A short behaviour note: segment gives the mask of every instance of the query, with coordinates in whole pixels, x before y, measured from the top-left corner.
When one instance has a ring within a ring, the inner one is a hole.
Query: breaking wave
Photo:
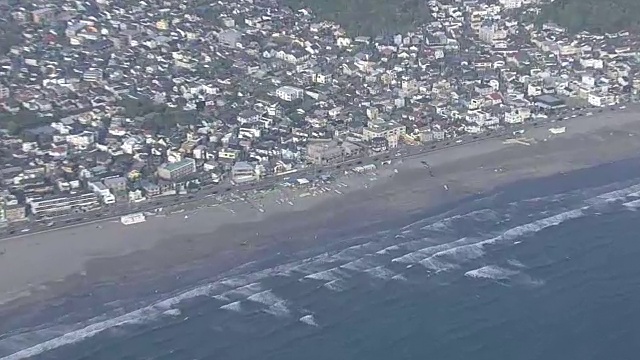
[[[311,326],[318,327],[318,325],[313,315],[309,314],[311,315],[307,315],[300,318],[299,321],[303,323]]]
[[[508,279],[513,276],[518,274],[519,272],[515,270],[512,270],[500,267],[496,265],[489,265],[474,270],[468,271],[463,275],[468,277],[475,278],[481,278],[497,280],[503,280]]]

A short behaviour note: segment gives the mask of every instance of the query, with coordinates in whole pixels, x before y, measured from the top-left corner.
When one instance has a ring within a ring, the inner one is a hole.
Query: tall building
[[[186,158],[180,161],[172,163],[166,163],[160,166],[157,171],[159,178],[170,181],[175,181],[190,175],[196,172],[196,164],[194,158]]]
[[[391,121],[387,122],[377,121],[369,121],[367,127],[363,129],[363,136],[364,140],[369,141],[375,138],[385,138],[388,142],[388,148],[394,148],[398,146],[398,143],[401,136],[406,134],[406,128],[405,126]]]

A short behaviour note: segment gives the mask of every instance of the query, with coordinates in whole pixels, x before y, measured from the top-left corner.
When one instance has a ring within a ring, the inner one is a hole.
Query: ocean
[[[521,182],[438,210],[397,216],[389,227],[340,239],[330,248],[316,248],[300,254],[274,254],[273,258],[246,265],[220,280],[186,284],[184,276],[178,289],[143,298],[128,298],[133,292],[113,285],[95,289],[92,296],[64,299],[34,314],[19,316],[0,326],[0,359],[221,359],[226,360],[451,359],[635,359],[640,348],[637,338],[640,333],[640,225],[640,162],[636,159],[544,179]]]

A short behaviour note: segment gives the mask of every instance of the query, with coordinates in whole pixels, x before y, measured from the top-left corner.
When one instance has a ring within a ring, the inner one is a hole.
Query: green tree
[[[544,7],[540,17],[544,22],[554,22],[566,28],[572,33],[576,33],[584,30],[597,33],[616,32],[623,30],[640,30],[640,1],[634,0],[557,0],[552,3]]]

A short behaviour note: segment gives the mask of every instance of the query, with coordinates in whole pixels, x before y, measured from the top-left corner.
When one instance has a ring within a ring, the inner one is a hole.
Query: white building
[[[31,213],[35,215],[50,216],[59,215],[63,213],[67,213],[74,210],[89,209],[94,207],[99,204],[97,195],[94,193],[84,193],[66,196],[58,196],[36,199],[27,199],[27,203],[30,207]]]
[[[80,134],[66,135],[66,140],[68,144],[75,148],[86,149],[92,145],[95,141],[95,133],[88,131],[86,131]]]
[[[287,101],[293,101],[298,99],[302,99],[304,96],[304,90],[296,87],[290,86],[282,86],[276,90],[276,96],[281,99]]]
[[[523,1],[521,0],[499,0],[500,3],[504,8],[509,9],[514,9],[519,8],[523,5]]]
[[[97,82],[102,80],[103,78],[103,71],[99,69],[90,69],[83,72],[83,79],[84,81],[93,82]]]
[[[367,127],[363,129],[363,137],[365,141],[370,141],[374,138],[385,138],[388,142],[388,148],[394,148],[398,146],[398,143],[401,136],[406,134],[406,128],[404,125],[398,124],[394,122],[389,122],[369,121]]]

